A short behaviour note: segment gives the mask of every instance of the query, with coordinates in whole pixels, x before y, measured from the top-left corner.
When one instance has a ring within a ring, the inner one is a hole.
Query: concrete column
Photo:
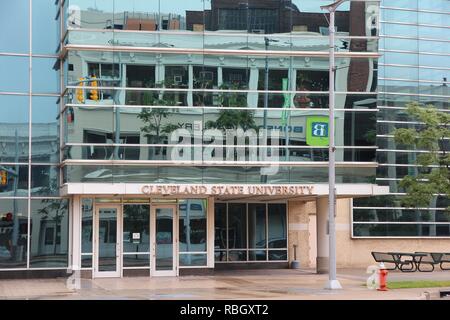
[[[81,266],[81,205],[79,196],[74,196],[72,202],[72,212],[69,213],[72,215],[71,223],[72,221],[71,235],[72,233],[72,247],[71,256],[72,258],[71,263],[73,271],[80,270]]]
[[[316,199],[316,208],[317,236],[317,254],[316,263],[317,273],[328,273],[329,249],[328,221],[328,197],[321,197]]]

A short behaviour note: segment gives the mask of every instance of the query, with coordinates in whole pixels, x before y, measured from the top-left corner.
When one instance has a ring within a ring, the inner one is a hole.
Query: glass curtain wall
[[[287,208],[285,203],[215,203],[215,263],[238,262],[267,261],[287,261]]]
[[[151,225],[150,206],[149,199],[123,199],[122,204],[123,217],[122,224],[122,263],[123,269],[150,269],[151,265],[150,253],[151,229]],[[207,267],[207,199],[178,199],[178,212],[179,218],[178,223],[179,235],[178,239],[179,265],[180,268],[198,267]],[[93,218],[94,203],[108,203],[106,199],[83,198],[81,201],[82,205],[81,236],[81,259],[82,269],[92,270],[93,248],[93,244],[92,240],[94,223]]]
[[[378,166],[376,184],[389,186],[391,194],[387,196],[354,200],[353,221],[353,236],[358,237],[450,237],[450,215],[446,208],[450,205],[446,196],[436,196],[426,208],[413,209],[400,206],[404,191],[398,184],[405,175],[417,175],[418,169],[414,164],[422,150],[413,150],[405,146],[396,144],[393,138],[393,131],[397,128],[411,128],[420,129],[421,124],[409,117],[405,110],[408,103],[415,102],[444,111],[449,111],[449,90],[450,68],[449,21],[450,2],[443,0],[430,1],[412,0],[410,1],[382,1],[381,20],[380,50],[383,55],[379,63],[379,89],[377,131],[376,143],[379,147],[377,154]]]
[[[209,183],[207,179],[200,178],[224,174],[226,183],[241,175],[241,183],[294,183],[288,176],[303,176],[304,170],[299,167],[308,161],[314,174],[325,179],[328,170],[319,162],[327,162],[328,90],[328,23],[320,7],[329,2],[312,0],[272,1],[221,1],[217,0],[199,1],[98,1],[70,0],[65,2],[65,27],[68,31],[64,40],[68,53],[65,62],[67,95],[61,118],[64,124],[64,182],[119,181],[125,176],[133,182],[145,182],[193,181],[197,183]],[[340,182],[366,183],[374,179],[378,62],[378,1],[352,1],[341,6],[336,16],[337,33],[336,42],[337,69],[336,74],[336,135],[338,168],[342,162],[355,162],[355,175],[345,168],[338,170]],[[277,163],[279,168],[275,174],[268,174],[249,164],[256,162]],[[222,165],[207,166],[208,159],[220,163],[246,162],[245,168],[231,172]],[[124,160],[124,166],[99,165],[105,160]],[[142,161],[142,169],[127,167],[125,161]],[[92,45],[96,50],[84,51],[78,45]],[[151,165],[155,161],[167,163],[167,168]],[[90,160],[91,166],[79,166],[80,160]],[[178,167],[181,159],[191,165],[185,168]],[[240,136],[241,140],[228,136],[230,131]],[[180,150],[175,147],[181,143],[187,146]],[[308,183],[310,177],[295,182]],[[264,138],[264,129],[269,131],[268,139]],[[212,143],[217,149],[207,148]]]
[[[68,266],[69,226],[69,200],[59,198],[60,128],[60,111],[58,99],[60,95],[59,64],[57,58],[61,17],[57,16],[58,8],[54,1],[24,0],[3,1],[0,13],[0,29],[3,30],[0,45],[0,109],[2,116],[0,123],[0,269],[63,269]]]

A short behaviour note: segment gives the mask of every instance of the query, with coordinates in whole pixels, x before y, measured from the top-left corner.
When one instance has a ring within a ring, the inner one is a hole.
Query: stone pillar
[[[329,253],[329,245],[328,222],[328,197],[321,197],[316,199],[316,208],[317,236],[317,252],[316,265],[317,273],[328,273]]]
[[[71,221],[71,237],[72,235],[71,244],[71,259],[70,263],[71,265],[71,269],[74,271],[80,270],[81,266],[81,213],[82,207],[80,201],[80,196],[74,196],[71,203],[72,205],[72,212],[70,212],[72,218]]]
[[[289,201],[288,206],[289,223],[288,227],[289,239],[288,248],[289,264],[294,260],[294,244],[296,247],[296,257],[300,264],[301,268],[310,268],[309,257],[309,236],[308,225],[309,211],[310,209],[308,203],[301,201]]]

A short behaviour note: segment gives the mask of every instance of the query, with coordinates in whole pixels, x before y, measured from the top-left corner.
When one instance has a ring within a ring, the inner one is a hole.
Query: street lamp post
[[[329,149],[329,160],[328,164],[329,178],[329,199],[328,222],[329,244],[329,278],[325,288],[328,289],[340,289],[342,288],[336,276],[336,242],[335,219],[336,202],[335,175],[335,125],[334,121],[335,93],[335,72],[336,68],[335,63],[335,12],[339,5],[348,0],[339,0],[327,6],[321,6],[320,8],[329,12],[330,17],[329,26],[329,51],[330,55],[329,68]]]

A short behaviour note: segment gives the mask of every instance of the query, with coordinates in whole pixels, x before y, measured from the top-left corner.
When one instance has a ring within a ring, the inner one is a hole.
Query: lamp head
[[[333,12],[344,2],[349,0],[339,0],[329,5],[319,7],[323,10],[327,10],[329,12]]]

